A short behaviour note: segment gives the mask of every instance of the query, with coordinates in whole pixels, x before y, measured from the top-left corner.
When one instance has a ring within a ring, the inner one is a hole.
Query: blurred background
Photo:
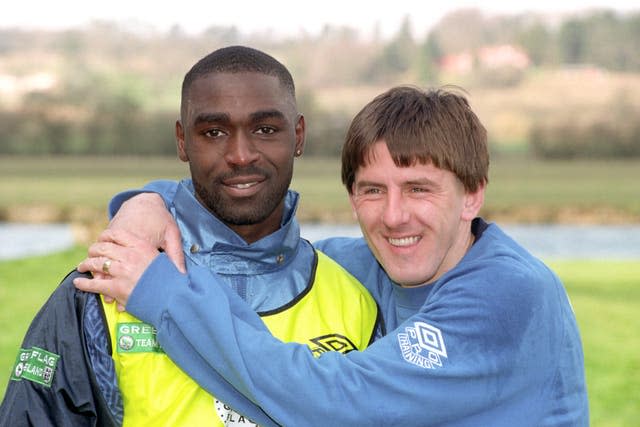
[[[259,2],[238,1],[223,7],[204,1],[188,0],[172,6],[120,1],[97,4],[69,0],[39,4],[21,1],[0,16],[0,164],[5,187],[0,187],[0,221],[90,221],[103,215],[108,196],[127,185],[137,186],[152,178],[184,176],[188,170],[175,159],[174,129],[182,77],[194,62],[214,49],[235,43],[261,48],[279,59],[290,69],[297,83],[300,110],[306,115],[308,126],[305,163],[317,157],[320,170],[334,174],[345,130],[354,114],[373,97],[396,83],[425,86],[458,85],[465,89],[472,105],[489,131],[493,163],[488,202],[483,214],[489,218],[513,222],[640,223],[640,192],[638,188],[640,149],[640,9],[631,2],[546,1],[490,2],[451,1],[439,6],[408,0],[389,2],[323,2],[304,6],[293,1]],[[312,221],[352,221],[342,190],[336,179],[325,175],[320,181],[338,192],[315,188],[300,209],[302,217]],[[89,190],[60,175],[86,166],[88,171],[75,174],[88,180],[100,176],[102,184]],[[302,191],[310,177],[295,175]],[[96,217],[86,212],[91,206],[103,208]],[[324,197],[335,201],[319,206],[313,201]]]
[[[219,47],[232,44],[250,45],[270,52],[289,67],[297,83],[300,106],[311,124],[305,155],[337,156],[344,130],[355,112],[376,94],[394,84],[408,83],[426,86],[457,84],[466,89],[474,106],[488,128],[494,152],[524,152],[540,158],[626,158],[640,155],[640,9],[600,7],[559,2],[532,2],[503,8],[489,2],[486,8],[456,8],[453,1],[447,8],[428,6],[418,1],[395,1],[392,9],[379,9],[376,16],[375,2],[342,2],[350,10],[342,10],[339,2],[322,2],[323,13],[317,14],[313,6],[303,8],[295,2],[275,1],[268,6],[249,2],[241,14],[240,5],[217,7],[205,1],[184,1],[169,17],[161,5],[142,9],[134,18],[129,3],[113,2],[94,11],[84,2],[60,1],[41,6],[16,5],[26,16],[3,13],[0,23],[0,153],[14,155],[174,155],[173,124],[178,107],[180,82],[185,72],[198,58]]]
[[[311,240],[337,234],[358,235],[339,176],[339,154],[346,128],[354,114],[376,95],[398,83],[430,87],[455,84],[466,90],[470,103],[488,129],[491,154],[490,180],[482,216],[500,223],[527,248],[551,264],[567,286],[583,335],[593,426],[634,426],[640,416],[640,353],[638,309],[640,305],[640,31],[640,4],[632,1],[468,1],[426,2],[422,0],[288,2],[183,0],[178,3],[113,0],[106,2],[60,0],[53,2],[23,0],[4,7],[0,15],[0,301],[12,309],[0,311],[0,398],[26,326],[60,279],[86,255],[86,247],[107,224],[106,205],[114,193],[160,178],[178,179],[190,173],[175,155],[174,131],[183,76],[196,61],[214,49],[233,44],[250,45],[272,54],[288,67],[296,80],[299,108],[306,115],[308,131],[304,157],[297,159],[292,187],[303,195],[298,211],[303,235]]]

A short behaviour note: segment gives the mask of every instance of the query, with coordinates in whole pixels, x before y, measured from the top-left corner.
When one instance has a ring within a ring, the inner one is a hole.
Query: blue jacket
[[[253,311],[236,294],[220,284],[208,270],[195,267],[188,278],[178,272],[166,257],[159,257],[149,266],[128,301],[127,310],[158,328],[158,338],[169,355],[204,387],[214,392],[227,381],[282,425],[487,426],[587,426],[589,422],[582,347],[576,321],[565,291],[557,276],[494,225],[487,225],[480,219],[476,220],[476,242],[458,265],[429,286],[403,289],[390,281],[362,239],[329,239],[318,246],[363,282],[378,301],[390,333],[362,352],[352,352],[346,355],[328,353],[317,359],[302,345],[285,345],[273,338]],[[167,296],[183,300],[179,306],[166,303]],[[178,286],[188,281],[192,287]],[[166,192],[161,185],[154,189]]]

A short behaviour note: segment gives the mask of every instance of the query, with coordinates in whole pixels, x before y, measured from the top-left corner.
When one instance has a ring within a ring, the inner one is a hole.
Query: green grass
[[[562,211],[572,210],[576,215],[602,212],[607,213],[617,213],[629,219],[640,220],[640,188],[637,184],[640,180],[640,159],[611,161],[606,160],[554,161],[543,161],[516,156],[512,157],[508,156],[503,158],[498,157],[492,161],[489,186],[487,191],[485,207],[488,212],[535,210],[543,212],[545,222],[554,222]]]
[[[67,209],[78,204],[94,208],[104,208],[111,195],[121,190],[140,187],[152,179],[178,179],[188,174],[188,166],[176,158],[143,157],[17,157],[0,156],[0,206],[5,208],[12,205],[52,205]]]
[[[573,304],[581,331],[585,352],[585,362],[591,411],[592,425],[596,427],[619,427],[636,425],[640,415],[637,397],[640,393],[640,342],[637,337],[640,326],[640,319],[637,314],[640,308],[640,262],[590,261],[563,261],[549,263],[563,280]],[[3,395],[22,338],[32,318],[64,275],[85,256],[85,248],[79,247],[72,250],[50,255],[20,260],[0,262],[0,300],[5,308],[0,313],[0,323],[3,333],[0,337],[0,400]]]

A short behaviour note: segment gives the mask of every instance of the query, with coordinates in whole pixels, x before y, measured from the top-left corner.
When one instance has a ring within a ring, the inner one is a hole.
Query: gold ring
[[[110,259],[106,259],[102,266],[102,271],[106,274],[110,274],[110,267],[112,262]]]

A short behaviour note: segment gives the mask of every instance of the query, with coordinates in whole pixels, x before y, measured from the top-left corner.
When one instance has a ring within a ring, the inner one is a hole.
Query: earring
[[[300,156],[302,153],[303,152],[299,149],[298,148],[295,152],[296,157],[297,156]]]

